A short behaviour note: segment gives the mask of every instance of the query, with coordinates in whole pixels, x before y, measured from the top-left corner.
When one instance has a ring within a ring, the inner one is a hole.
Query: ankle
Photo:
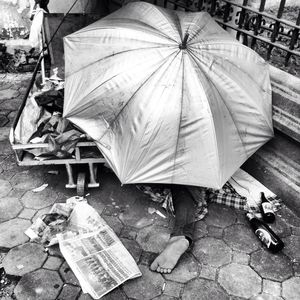
[[[182,235],[180,236],[171,236],[169,240],[170,243],[173,243],[180,242],[181,244],[186,246],[189,247],[190,243],[189,239],[186,236]]]

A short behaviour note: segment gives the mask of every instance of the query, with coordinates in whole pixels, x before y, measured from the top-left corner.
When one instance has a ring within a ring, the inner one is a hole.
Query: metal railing
[[[230,31],[244,44],[250,47],[260,54],[265,59],[277,67],[296,75],[300,75],[300,0],[298,6],[292,7],[286,6],[286,0],[281,0],[278,7],[266,8],[266,0],[257,1],[255,6],[251,0],[229,1],[231,0],[154,0],[149,2],[176,10],[193,11],[208,11],[223,28]]]

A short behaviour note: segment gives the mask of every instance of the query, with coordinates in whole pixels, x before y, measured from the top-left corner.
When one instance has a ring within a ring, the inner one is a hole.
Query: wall
[[[0,0],[0,40],[17,39],[22,39],[27,37],[30,31],[30,17],[34,4],[34,0]],[[71,13],[93,13],[103,15],[107,13],[106,8],[106,0],[97,1],[99,0],[78,0],[77,2],[71,11]],[[51,13],[66,13],[75,1],[76,0],[50,0],[48,7]]]

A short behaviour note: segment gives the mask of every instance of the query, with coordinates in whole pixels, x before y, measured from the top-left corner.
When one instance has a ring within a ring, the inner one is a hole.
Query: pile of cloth
[[[64,88],[64,81],[57,76],[57,69],[53,69],[54,74],[43,83],[38,77],[24,107],[24,108],[14,132],[14,139],[16,143],[26,144],[30,143],[34,144],[43,143],[47,143],[49,147],[43,148],[38,148],[28,149],[26,150],[34,155],[35,159],[42,160],[54,157],[65,158],[72,156],[76,145],[79,141],[88,139],[86,135],[67,120],[62,117],[63,110]]]
[[[241,169],[238,169],[235,173],[225,184],[221,189],[217,190],[216,189],[195,187],[191,186],[187,187],[189,191],[193,196],[193,198],[197,203],[197,209],[195,218],[195,222],[201,220],[208,214],[208,204],[212,202],[225,205],[237,209],[242,210],[246,212],[250,212],[258,217],[261,217],[261,212],[260,208],[261,204],[261,192],[263,192],[268,200],[271,204],[274,211],[278,211],[282,205],[282,200],[276,195],[248,173]],[[160,203],[162,207],[172,214],[174,214],[174,211],[172,199],[172,195],[170,189],[159,186],[151,185],[137,185],[137,188],[146,194],[150,196],[151,200],[155,202]]]

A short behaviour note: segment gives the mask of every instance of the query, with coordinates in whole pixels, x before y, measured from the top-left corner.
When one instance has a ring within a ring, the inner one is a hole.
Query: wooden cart
[[[70,158],[59,159],[59,158],[44,160],[40,161],[35,159],[32,154],[25,151],[28,149],[48,148],[48,143],[30,144],[20,144],[15,142],[13,138],[13,132],[11,132],[11,142],[17,161],[18,165],[23,166],[50,165],[65,165],[68,176],[68,182],[65,186],[68,188],[76,188],[78,196],[83,196],[86,185],[86,176],[85,172],[79,172],[76,181],[74,178],[73,166],[87,164],[89,168],[89,182],[86,186],[90,188],[99,187],[99,183],[97,180],[97,168],[98,164],[104,164],[105,160],[98,149],[95,143],[90,141],[77,142],[75,149],[75,155]],[[41,63],[44,56],[41,55],[36,66],[32,77],[20,107],[14,120],[11,130],[14,131],[17,125],[24,108],[30,92],[33,86]],[[87,157],[83,155],[85,149],[91,148],[92,147],[96,147],[94,152],[99,153],[96,157]]]

